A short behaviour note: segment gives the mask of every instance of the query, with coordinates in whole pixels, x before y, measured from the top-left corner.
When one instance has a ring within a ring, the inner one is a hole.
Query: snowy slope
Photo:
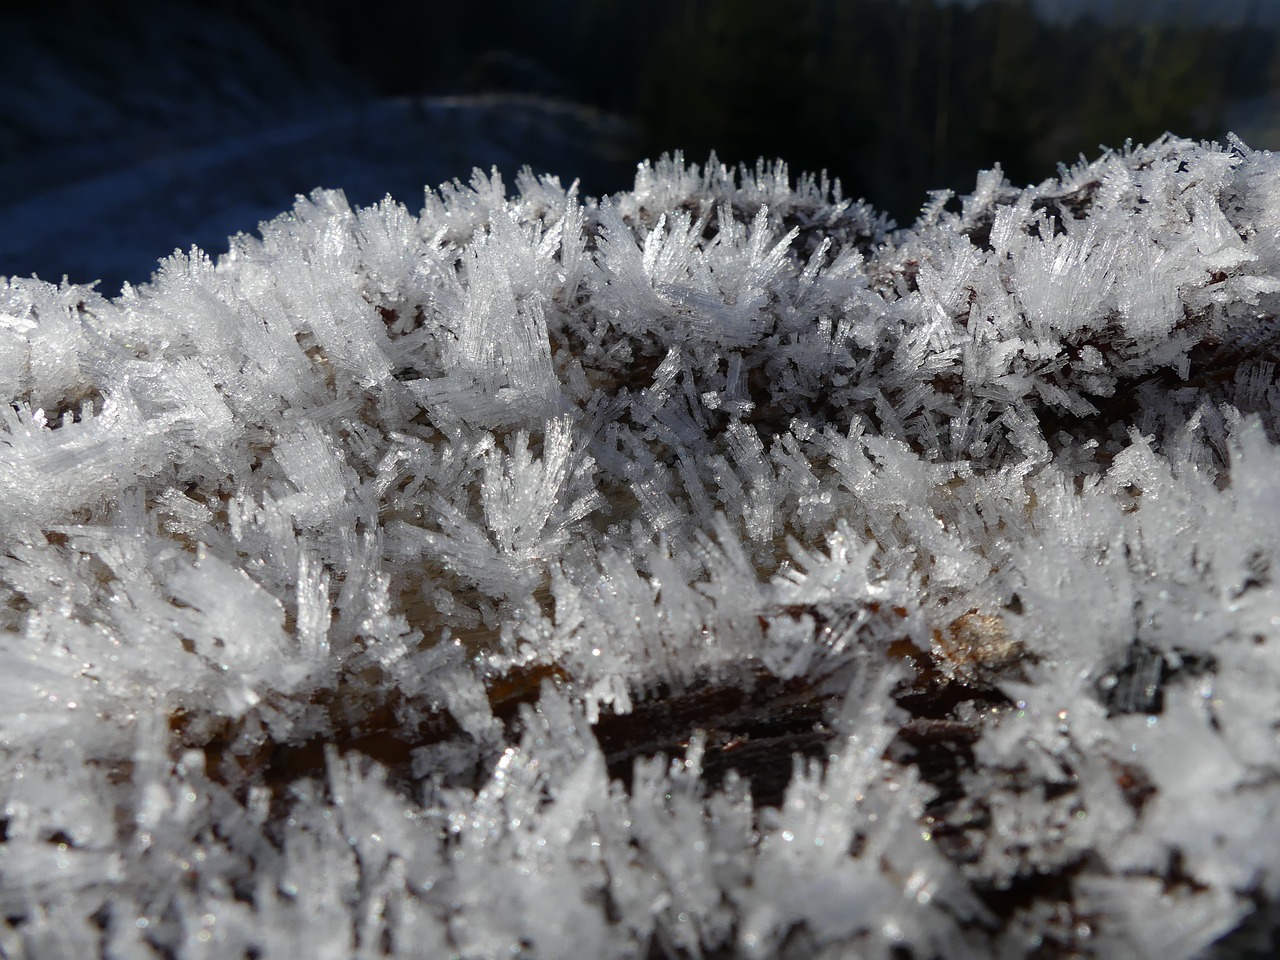
[[[573,104],[536,98],[480,96],[367,102],[336,109],[321,117],[282,122],[191,146],[179,146],[123,167],[112,167],[28,193],[5,192],[11,201],[0,209],[0,269],[16,275],[64,273],[77,282],[102,281],[102,291],[115,294],[122,282],[148,280],[158,251],[201,247],[216,253],[226,250],[228,235],[249,232],[319,184],[345,191],[353,203],[373,204],[389,193],[406,199],[474,167],[516,169],[531,163],[543,168],[573,169],[589,180],[609,181],[629,167],[623,152],[629,133],[625,122]],[[32,162],[24,160],[19,168],[0,168],[0,184],[23,181]]]

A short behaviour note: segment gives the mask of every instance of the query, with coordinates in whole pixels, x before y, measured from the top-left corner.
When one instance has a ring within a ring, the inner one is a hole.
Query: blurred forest
[[[1056,24],[1039,19],[1027,0],[993,0],[968,6],[924,0],[544,0],[488,0],[482,5],[426,5],[380,9],[333,2],[321,17],[316,3],[281,3],[273,11],[281,36],[296,38],[300,22],[387,94],[516,91],[568,98],[635,119],[637,158],[681,147],[690,160],[703,160],[713,148],[723,161],[753,163],[758,156],[785,158],[796,172],[826,169],[852,193],[909,222],[933,188],[971,189],[975,172],[998,162],[1018,184],[1052,176],[1058,162],[1097,154],[1099,146],[1149,141],[1167,130],[1191,138],[1222,138],[1241,108],[1275,114],[1271,99],[1280,89],[1275,30],[1248,21],[1124,23],[1087,18]]]
[[[584,105],[608,121],[576,127],[597,150],[546,158],[512,132],[506,153],[581,179],[587,194],[628,189],[636,161],[676,149],[700,163],[713,151],[727,163],[784,158],[795,172],[828,170],[852,197],[862,197],[908,224],[935,188],[969,192],[977,171],[999,162],[1015,184],[1052,177],[1058,163],[1170,131],[1186,137],[1220,139],[1235,129],[1254,147],[1280,148],[1280,68],[1274,0],[1244,0],[1229,17],[1210,15],[1224,0],[1195,0],[1198,18],[1118,19],[1129,3],[1114,4],[1115,18],[1040,18],[1030,0],[490,0],[482,4],[391,3],[354,5],[347,0],[138,0],[112,5],[89,0],[26,0],[7,16],[11,50],[1,67],[0,184],[10,201],[199,142],[285,128],[300,116],[320,117],[389,98],[497,94]],[[294,190],[309,191],[320,174],[300,166]],[[346,186],[349,178],[324,169],[324,186]],[[372,181],[379,143],[363,147]],[[156,204],[157,215],[180,218],[181,206]],[[278,169],[287,161],[264,150],[261,162]],[[1096,0],[1053,0],[1062,11]],[[366,203],[403,184],[388,180]],[[466,176],[471,166],[458,162],[446,176]],[[389,155],[395,133],[388,130],[381,147]],[[432,142],[447,147],[447,131]]]

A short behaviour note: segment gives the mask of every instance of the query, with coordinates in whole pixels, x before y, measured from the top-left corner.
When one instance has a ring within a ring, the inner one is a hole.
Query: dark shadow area
[[[1280,146],[1275,19],[1264,4],[1240,0],[1231,16],[1162,15],[1136,20],[1041,16],[1031,0],[943,3],[938,0],[603,0],[493,0],[484,4],[362,5],[326,0],[269,4],[217,0],[202,4],[27,4],[8,23],[10,54],[0,68],[7,109],[0,116],[0,274],[101,281],[105,293],[147,278],[158,256],[196,243],[217,254],[230,233],[249,229],[317,186],[344,188],[353,203],[370,204],[390,193],[417,212],[422,188],[497,165],[509,181],[522,165],[580,181],[585,194],[629,189],[636,161],[681,148],[688,160],[754,164],[757,157],[786,159],[794,172],[827,170],[851,197],[862,197],[908,224],[933,190],[969,191],[977,171],[999,163],[1016,184],[1053,176],[1058,162],[1163,134],[1219,139],[1234,129],[1254,146]]]

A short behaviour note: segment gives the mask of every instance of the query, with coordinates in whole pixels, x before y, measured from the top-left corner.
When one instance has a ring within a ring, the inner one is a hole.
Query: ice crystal
[[[1026,190],[987,170],[969,197],[934,196],[908,230],[781,165],[738,171],[671,158],[639,167],[634,191],[598,200],[524,171],[511,194],[496,173],[428,192],[420,217],[393,201],[354,211],[339,192],[318,191],[213,262],[198,250],[165,259],[151,282],[108,301],[89,288],[12,278],[0,290],[0,887],[0,952],[12,957],[734,956],[751,957],[1226,956],[1269,944],[1280,883],[1280,394],[1272,361],[1280,335],[1280,162],[1233,139],[1226,147],[1168,138],[1082,163]]]

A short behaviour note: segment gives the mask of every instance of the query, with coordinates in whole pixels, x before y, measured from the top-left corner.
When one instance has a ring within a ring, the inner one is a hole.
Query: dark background
[[[492,0],[479,3],[219,2],[32,4],[7,17],[8,53],[0,64],[0,274],[94,281],[108,294],[149,277],[158,257],[196,243],[217,254],[231,232],[249,230],[316,186],[344,188],[353,203],[368,204],[390,193],[417,212],[423,188],[497,164],[509,185],[522,165],[580,182],[593,195],[630,188],[636,162],[680,147],[690,161],[786,159],[794,172],[828,170],[852,197],[862,197],[909,225],[932,189],[969,191],[977,171],[999,162],[1014,183],[1037,182],[1100,146],[1149,141],[1167,130],[1183,136],[1220,139],[1233,128],[1253,146],[1280,147],[1276,4],[1250,0],[1147,0],[1146,5],[1037,0],[944,3],[928,0]]]

